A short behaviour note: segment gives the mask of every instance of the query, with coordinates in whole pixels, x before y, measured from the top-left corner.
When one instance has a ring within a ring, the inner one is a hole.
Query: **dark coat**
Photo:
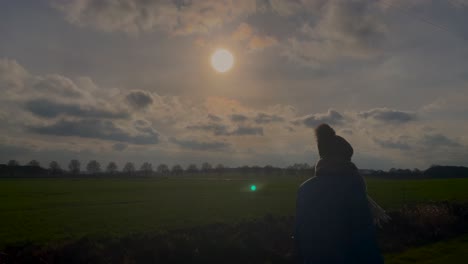
[[[342,263],[379,264],[384,262],[377,246],[372,218],[368,203],[365,183],[354,164],[349,161],[338,161],[331,159],[321,159],[316,165],[316,176],[308,180],[301,185],[298,192],[295,232],[295,239],[301,263],[314,263],[329,264]]]

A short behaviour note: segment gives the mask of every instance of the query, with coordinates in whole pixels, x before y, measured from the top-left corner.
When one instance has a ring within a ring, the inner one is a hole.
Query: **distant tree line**
[[[461,166],[453,166],[431,165],[428,169],[424,170],[420,170],[416,168],[411,170],[412,169],[402,169],[392,168],[387,171],[379,170],[361,170],[361,174],[365,176],[374,177],[384,178],[401,179],[407,179],[430,178],[463,178],[468,177],[468,168]]]
[[[141,176],[145,177],[156,176],[170,176],[191,175],[195,174],[204,175],[223,175],[221,174],[241,175],[302,175],[306,173],[313,176],[314,171],[313,167],[306,163],[297,163],[285,168],[275,167],[271,165],[261,166],[249,166],[229,167],[222,164],[213,165],[207,162],[202,163],[200,166],[194,163],[190,164],[185,167],[179,164],[171,165],[163,164],[153,167],[152,163],[146,162],[142,163],[139,168],[132,162],[127,162],[121,169],[116,163],[112,161],[103,166],[96,160],[90,160],[84,165],[78,160],[74,159],[69,161],[67,167],[62,168],[57,161],[51,161],[47,167],[43,167],[37,160],[32,160],[24,165],[20,165],[18,161],[14,160],[10,160],[6,165],[0,165],[0,177],[11,177],[50,176]]]
[[[71,176],[79,177],[111,176],[138,177],[196,175],[219,175],[228,174],[232,176],[240,175],[244,176],[248,175],[257,176],[313,176],[315,171],[315,167],[305,163],[296,163],[283,168],[269,165],[263,166],[250,166],[228,167],[221,164],[213,165],[207,162],[202,163],[199,167],[197,164],[190,164],[184,168],[181,164],[176,164],[170,167],[166,164],[160,164],[154,168],[152,163],[146,162],[142,163],[139,168],[132,162],[128,162],[120,169],[118,165],[112,161],[103,167],[97,160],[89,160],[84,167],[78,159],[70,160],[66,168],[62,168],[59,163],[55,161],[51,161],[46,168],[42,167],[40,163],[36,160],[32,160],[23,166],[17,160],[11,160],[6,164],[0,164],[0,177],[31,177],[50,176],[54,177]],[[417,169],[399,169],[393,168],[387,171],[381,170],[370,170],[366,169],[360,170],[361,174],[368,177],[374,177],[400,179],[435,178],[449,178],[468,177],[468,168],[459,166],[446,166],[434,165],[424,171]]]

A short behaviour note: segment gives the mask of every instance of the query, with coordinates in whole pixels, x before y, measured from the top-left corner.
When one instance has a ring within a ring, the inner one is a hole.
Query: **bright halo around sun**
[[[225,49],[218,49],[212,54],[211,59],[211,64],[214,69],[218,72],[223,73],[228,71],[233,67],[234,63],[234,58],[231,52]]]

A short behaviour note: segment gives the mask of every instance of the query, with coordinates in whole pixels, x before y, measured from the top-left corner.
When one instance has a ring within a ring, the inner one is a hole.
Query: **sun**
[[[212,54],[211,59],[211,64],[214,69],[218,72],[223,73],[228,71],[233,67],[234,63],[234,58],[231,52],[225,49],[218,49]]]

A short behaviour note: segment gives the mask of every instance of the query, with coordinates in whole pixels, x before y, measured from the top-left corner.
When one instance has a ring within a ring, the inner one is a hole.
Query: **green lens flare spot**
[[[257,188],[256,185],[251,185],[250,188],[251,191],[256,191]]]

